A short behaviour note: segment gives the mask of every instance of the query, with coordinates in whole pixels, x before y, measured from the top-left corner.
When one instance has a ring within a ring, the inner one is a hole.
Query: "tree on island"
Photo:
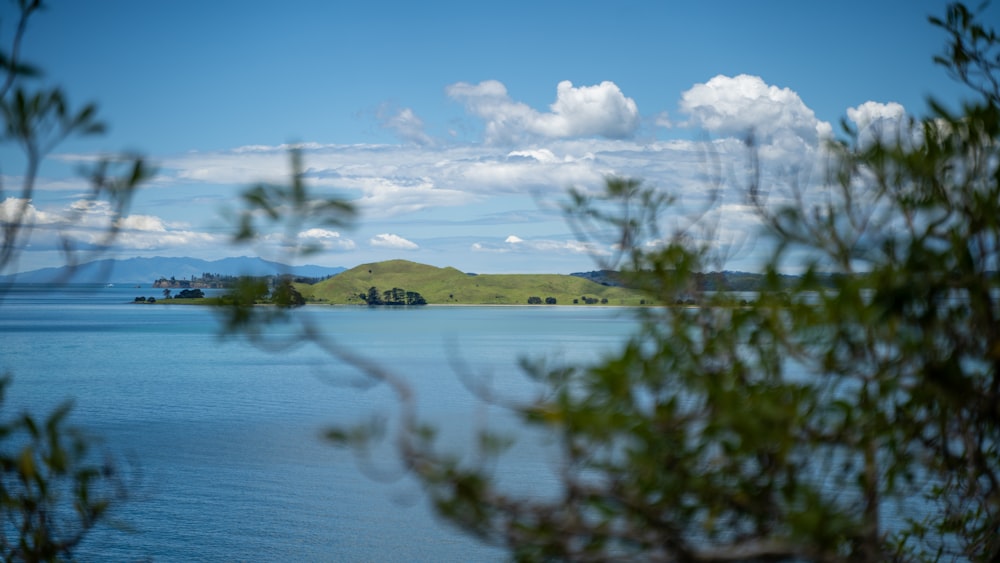
[[[427,305],[427,301],[422,295],[417,292],[407,291],[405,294],[405,304],[411,306]]]
[[[377,287],[371,286],[367,293],[362,293],[358,296],[363,300],[370,306],[381,305],[382,303],[382,299]]]
[[[299,307],[306,304],[306,300],[302,295],[294,286],[290,278],[284,277],[279,280],[276,286],[271,293],[271,300],[274,304],[285,307]]]
[[[426,299],[418,293],[400,288],[393,288],[380,294],[377,287],[373,286],[366,292],[358,295],[363,300],[370,306],[378,306],[382,305],[393,306],[410,306],[427,305]]]
[[[495,477],[495,461],[509,443],[505,436],[483,429],[475,455],[451,455],[417,413],[407,374],[391,373],[306,323],[300,336],[318,341],[336,358],[389,388],[398,400],[397,424],[334,428],[327,436],[365,456],[383,437],[444,517],[482,541],[506,547],[517,560],[791,561],[1000,560],[1000,328],[996,273],[1000,261],[1000,40],[958,3],[932,24],[948,33],[949,49],[937,60],[976,96],[956,113],[932,102],[930,116],[872,136],[847,130],[847,139],[830,146],[830,171],[816,191],[797,184],[776,204],[766,198],[779,187],[765,182],[757,149],[750,135],[747,196],[766,225],[772,245],[759,301],[748,307],[726,292],[700,292],[701,274],[716,259],[712,222],[664,220],[673,199],[632,179],[610,179],[601,198],[573,192],[569,213],[579,234],[597,236],[611,230],[623,253],[622,277],[652,302],[671,303],[681,295],[698,295],[697,307],[639,308],[644,327],[618,353],[588,365],[551,366],[526,361],[526,369],[546,390],[527,404],[504,403],[524,425],[550,435],[560,458],[550,495],[514,496]],[[270,318],[234,307],[237,328],[260,338]],[[781,267],[801,266],[800,279],[783,279]],[[664,234],[663,224],[687,224],[683,230]],[[497,395],[489,388],[477,390],[486,401]],[[303,170],[293,156],[293,178]],[[371,288],[368,303],[381,297]]]
[[[176,298],[187,299],[193,299],[204,298],[205,296],[204,292],[200,289],[182,289],[176,296]]]
[[[405,290],[400,288],[393,288],[384,292],[382,300],[384,305],[394,305],[405,304],[406,296]]]

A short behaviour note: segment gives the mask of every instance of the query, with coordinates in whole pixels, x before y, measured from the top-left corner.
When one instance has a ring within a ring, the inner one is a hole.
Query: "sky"
[[[676,198],[677,204],[662,220],[667,229],[690,228],[693,216],[709,223],[712,241],[725,251],[724,269],[755,270],[766,250],[766,238],[746,200],[746,134],[753,130],[769,182],[819,183],[812,167],[822,160],[824,141],[840,134],[842,121],[860,130],[925,114],[930,96],[954,108],[966,94],[931,58],[945,47],[945,34],[927,23],[927,15],[943,15],[946,2],[929,0],[805,2],[688,1],[331,1],[54,0],[31,23],[22,48],[24,58],[44,69],[44,77],[24,86],[60,86],[75,106],[95,101],[109,130],[103,135],[66,139],[47,156],[28,208],[35,227],[12,270],[23,271],[63,264],[59,234],[85,249],[110,218],[107,206],[80,203],[87,186],[78,169],[103,155],[121,151],[141,152],[158,173],[136,196],[112,249],[100,257],[187,256],[211,260],[250,254],[285,262],[294,261],[277,236],[263,236],[249,246],[233,246],[227,217],[239,206],[238,194],[255,183],[288,183],[290,146],[301,147],[307,184],[317,195],[351,200],[360,213],[350,226],[304,225],[290,237],[323,250],[296,262],[345,267],[396,258],[479,273],[567,273],[592,270],[616,254],[611,237],[580,238],[562,212],[570,188],[598,194],[608,177],[634,178]],[[25,177],[24,160],[15,145],[0,144],[1,211],[12,206]],[[0,42],[8,52],[17,10],[11,1],[0,7]],[[983,20],[1000,22],[1000,10],[992,6]]]

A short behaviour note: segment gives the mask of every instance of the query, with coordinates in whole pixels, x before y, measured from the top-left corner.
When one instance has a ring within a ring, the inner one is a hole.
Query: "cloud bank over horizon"
[[[429,135],[426,121],[410,107],[385,106],[374,116],[377,126],[396,133],[399,144],[336,144],[312,142],[240,146],[219,150],[192,150],[183,154],[151,155],[161,173],[145,190],[142,209],[117,221],[123,232],[115,246],[122,257],[154,251],[201,257],[222,252],[228,241],[220,215],[239,188],[261,182],[286,182],[291,147],[302,150],[306,182],[324,196],[337,195],[352,202],[361,212],[356,228],[346,232],[306,225],[296,238],[323,251],[327,265],[349,265],[399,256],[438,265],[477,259],[466,267],[479,271],[565,271],[586,269],[588,258],[612,255],[613,245],[578,241],[559,211],[569,187],[596,194],[609,176],[636,178],[678,196],[678,215],[671,224],[683,225],[683,215],[710,203],[715,219],[726,224],[717,244],[743,249],[730,255],[738,267],[751,268],[758,224],[745,201],[747,138],[752,132],[762,163],[778,185],[788,170],[815,170],[834,131],[789,87],[768,84],[761,77],[744,74],[732,76],[717,75],[678,94],[676,111],[653,107],[646,113],[612,81],[577,86],[566,80],[556,84],[555,100],[542,111],[511,97],[502,81],[454,82],[443,92],[483,127],[474,143]],[[96,226],[111,220],[100,206],[74,208],[83,185],[66,179],[44,177],[38,182],[39,198],[29,204],[28,216],[37,227],[24,253],[55,257],[60,233],[86,244]],[[869,101],[844,110],[846,119],[865,135],[896,128],[906,120],[906,110],[898,103]],[[86,153],[63,153],[53,158],[66,166],[96,157]],[[262,237],[257,243],[280,256],[278,238]],[[18,200],[10,198],[0,205],[0,212],[9,217]],[[666,113],[673,115],[669,130],[662,127]],[[74,223],[59,224],[69,215]],[[640,131],[657,130],[655,137]],[[177,208],[184,201],[198,203]]]

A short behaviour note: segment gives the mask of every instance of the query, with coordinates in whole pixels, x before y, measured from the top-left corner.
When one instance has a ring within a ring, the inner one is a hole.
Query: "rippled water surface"
[[[92,534],[78,553],[82,560],[229,561],[297,560],[320,561],[464,561],[501,559],[504,552],[481,545],[434,519],[414,483],[396,477],[391,459],[384,460],[373,470],[362,469],[350,453],[331,447],[318,438],[323,427],[393,413],[391,398],[381,387],[362,389],[358,375],[308,345],[277,355],[258,350],[241,341],[218,339],[218,319],[205,307],[131,304],[135,296],[159,295],[158,290],[128,287],[9,287],[0,304],[0,369],[15,375],[4,411],[49,409],[67,399],[74,400],[73,422],[101,437],[105,448],[130,461],[136,476],[131,498],[115,515],[120,528],[104,527]],[[418,393],[421,412],[442,426],[445,443],[461,452],[470,427],[504,419],[475,400],[455,370],[474,375],[513,396],[526,396],[532,388],[516,366],[521,355],[583,361],[615,346],[636,326],[627,309],[592,307],[429,307],[402,309],[309,306],[302,311],[345,345],[408,377]],[[513,462],[500,467],[500,478],[513,483],[546,475],[550,464],[542,447],[515,449]]]

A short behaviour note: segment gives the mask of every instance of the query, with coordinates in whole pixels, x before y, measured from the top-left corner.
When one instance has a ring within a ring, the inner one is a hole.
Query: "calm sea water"
[[[7,289],[0,303],[0,369],[14,374],[5,413],[28,409],[39,414],[71,398],[74,402],[73,423],[102,438],[104,448],[131,462],[136,477],[130,499],[113,515],[121,526],[104,526],[91,534],[76,555],[84,561],[483,561],[503,559],[503,551],[477,543],[435,518],[414,482],[399,477],[389,455],[376,461],[374,469],[358,463],[352,453],[331,447],[320,439],[321,430],[334,424],[392,415],[393,403],[383,388],[360,389],[358,375],[307,345],[279,355],[261,351],[241,341],[218,339],[218,322],[209,309],[200,307],[130,304],[135,296],[161,296],[157,289],[17,286]],[[456,371],[474,375],[509,396],[529,396],[532,387],[516,365],[522,355],[583,362],[613,348],[637,326],[627,309],[589,307],[435,307],[392,309],[311,306],[302,310],[340,342],[407,377],[417,391],[422,414],[443,428],[443,444],[459,453],[467,451],[471,429],[483,423],[504,426],[504,415],[486,407],[471,394]],[[543,483],[552,463],[543,445],[526,440],[497,471],[499,479],[514,486]]]

